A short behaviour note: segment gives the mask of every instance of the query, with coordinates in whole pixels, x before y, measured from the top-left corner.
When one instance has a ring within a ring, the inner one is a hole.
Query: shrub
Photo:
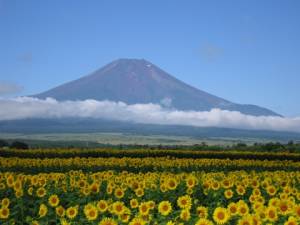
[[[29,149],[29,147],[26,143],[18,141],[14,141],[14,143],[13,141],[10,147],[16,149]]]

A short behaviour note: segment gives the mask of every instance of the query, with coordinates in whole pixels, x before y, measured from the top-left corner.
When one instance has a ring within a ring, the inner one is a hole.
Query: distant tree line
[[[300,143],[294,143],[293,141],[289,141],[289,142],[285,144],[278,142],[259,143],[255,143],[250,145],[245,144],[247,143],[240,142],[236,144],[230,145],[209,145],[205,142],[201,142],[200,144],[188,145],[139,145],[137,144],[133,145],[129,145],[121,144],[117,146],[111,146],[112,148],[125,149],[159,149],[163,150],[176,149],[201,150],[209,150],[216,151],[221,150],[219,151],[228,150],[237,150],[258,151],[262,151],[266,152],[271,151],[279,151],[296,152],[300,152]]]
[[[19,141],[12,141],[10,144],[8,141],[2,140],[0,138],[0,148],[6,147],[14,149],[29,149],[28,143],[27,145],[25,142]]]
[[[209,145],[205,142],[200,142],[199,144],[189,145],[160,145],[162,144],[157,145],[123,144],[116,145],[108,144],[104,144],[99,147],[104,147],[110,149],[151,149],[169,150],[171,149],[175,150],[178,149],[185,150],[183,149],[192,150],[220,151],[227,150],[239,150],[252,151],[275,152],[283,152],[281,151],[290,152],[300,152],[300,143],[296,143],[292,141],[288,141],[290,142],[284,144],[279,142],[256,143],[249,145],[245,143],[241,142],[231,145]],[[0,139],[0,148],[4,147],[14,149],[28,149],[30,145],[24,141],[16,140],[10,141],[10,142],[6,140]],[[68,142],[68,147],[64,148],[96,148],[92,145],[89,147],[80,145],[76,142]],[[45,148],[56,148],[62,146],[53,146],[52,141],[50,146],[46,144]],[[30,148],[35,148],[33,143]],[[37,148],[41,148],[38,145]]]

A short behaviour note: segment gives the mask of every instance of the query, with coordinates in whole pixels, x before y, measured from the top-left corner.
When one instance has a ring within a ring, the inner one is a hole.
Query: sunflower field
[[[188,224],[195,225],[236,225],[267,225],[271,224],[286,225],[297,225],[300,221],[300,154],[296,153],[240,152],[168,150],[122,150],[92,149],[88,150],[70,149],[43,149],[21,150],[0,149],[0,225],[16,224],[33,225],[77,224],[90,225],[120,225],[124,224],[135,225],[183,225]]]

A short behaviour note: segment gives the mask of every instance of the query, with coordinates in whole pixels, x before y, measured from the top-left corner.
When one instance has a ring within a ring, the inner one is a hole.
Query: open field
[[[1,137],[5,139],[20,139],[24,140],[47,141],[57,141],[70,142],[74,141],[83,142],[87,142],[103,144],[110,144],[114,145],[121,144],[147,144],[151,145],[160,144],[164,145],[168,144],[191,145],[198,143],[202,141],[195,138],[189,137],[185,137],[158,135],[140,135],[117,133],[64,133],[55,133],[37,134],[33,134],[1,133]],[[216,140],[216,141],[211,140],[210,143],[212,144],[216,144],[218,143],[223,144],[227,142],[230,143],[230,139],[229,141]]]
[[[19,133],[0,133],[0,139],[15,140],[21,140],[25,141],[34,147],[47,147],[51,146],[56,147],[66,147],[70,146],[87,147],[100,147],[104,145],[119,145],[117,144],[132,145],[136,144],[143,145],[191,145],[200,144],[204,142],[208,145],[219,145],[223,146],[227,145],[231,145],[242,142],[251,145],[257,142],[262,143],[266,143],[274,140],[272,139],[246,138],[211,137],[210,138],[186,136],[158,135],[141,135],[125,133],[39,133],[41,134],[34,133],[30,134],[30,133],[25,134]]]
[[[43,149],[23,150],[1,149],[0,154],[0,224],[84,224],[103,225],[128,224],[132,225],[149,224],[195,224],[199,225],[220,224],[236,224],[240,225],[271,224],[293,225],[298,223],[300,219],[300,154],[285,152],[206,151],[184,150],[153,150],[69,149]]]

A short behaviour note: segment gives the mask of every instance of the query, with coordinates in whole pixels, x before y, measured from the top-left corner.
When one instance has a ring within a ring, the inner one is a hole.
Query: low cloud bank
[[[8,95],[13,94],[15,94],[21,92],[23,89],[24,88],[19,85],[11,82],[1,81],[0,82],[0,96]]]
[[[281,131],[291,131],[300,132],[300,117],[292,118],[284,118],[273,116],[252,116],[243,114],[239,112],[217,109],[213,109],[209,111],[187,111],[171,110],[157,104],[136,104],[130,105],[120,102],[88,100],[80,101],[60,101],[50,98],[44,100],[28,97],[19,97],[11,99],[0,99],[0,120],[8,120],[32,118],[58,118],[71,117],[113,119],[113,120],[128,121],[139,123],[156,124],[181,125],[189,125],[201,127],[222,127],[248,129],[257,129]]]

